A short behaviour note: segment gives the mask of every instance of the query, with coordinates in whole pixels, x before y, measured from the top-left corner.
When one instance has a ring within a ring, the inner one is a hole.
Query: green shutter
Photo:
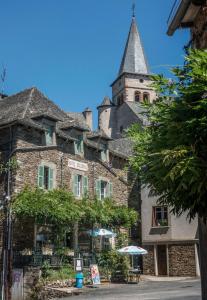
[[[78,196],[78,175],[73,175],[73,194],[76,196]]]
[[[83,178],[83,186],[82,184],[83,190],[83,196],[87,196],[88,192],[88,178],[89,177],[85,176]]]
[[[44,166],[39,166],[38,169],[38,187],[40,188],[44,188]]]
[[[99,199],[100,201],[101,197],[101,180],[96,180],[95,183],[95,191],[97,199]]]
[[[113,187],[111,182],[109,182],[109,196],[108,194],[109,198],[112,198],[113,192]]]
[[[48,184],[49,190],[52,190],[53,188],[53,169],[49,168],[49,175],[48,182],[49,180]]]

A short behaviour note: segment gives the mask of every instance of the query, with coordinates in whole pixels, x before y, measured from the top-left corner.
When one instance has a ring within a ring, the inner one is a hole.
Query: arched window
[[[148,102],[150,102],[150,97],[149,93],[145,92],[144,94],[143,92],[143,101]]]
[[[135,91],[135,102],[141,102],[141,93],[139,91]]]

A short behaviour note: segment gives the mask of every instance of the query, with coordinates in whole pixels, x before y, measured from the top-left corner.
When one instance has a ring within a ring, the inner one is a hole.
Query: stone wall
[[[142,246],[148,251],[148,254],[147,255],[143,255],[143,274],[148,275],[155,275],[154,262],[154,246],[149,245],[147,246],[148,245],[144,246],[146,245]]]
[[[194,244],[174,244],[168,246],[169,260],[169,276],[196,276],[195,252]]]
[[[38,282],[38,279],[39,281],[41,275],[41,271],[40,268],[30,267],[25,267],[24,270],[24,299],[27,300],[31,299],[31,293],[33,289]]]
[[[133,203],[139,200],[138,194],[132,183],[127,184],[127,169],[125,169],[126,162],[124,159],[117,157],[111,157],[112,168],[100,162],[100,153],[95,149],[84,144],[84,155],[75,155],[73,141],[65,141],[59,137],[57,139],[57,145],[48,147],[40,147],[41,133],[35,130],[19,126],[16,132],[16,140],[17,150],[15,154],[18,162],[18,168],[14,174],[12,188],[15,193],[17,193],[27,185],[33,187],[37,186],[38,176],[38,166],[41,164],[45,164],[53,167],[55,180],[54,181],[54,187],[64,186],[70,191],[72,191],[72,175],[75,174],[83,175],[88,177],[89,195],[92,199],[95,195],[95,183],[96,179],[100,179],[110,181],[113,186],[113,199],[118,203],[122,205],[129,205],[129,197],[133,199]],[[26,248],[31,248],[35,241],[33,224],[33,220],[26,220],[20,224],[16,223],[14,227],[14,244],[15,250],[22,250]],[[68,167],[68,160],[70,159],[85,163],[88,165],[88,171],[82,171]],[[25,228],[29,229],[25,237]],[[125,177],[125,180],[120,179]]]

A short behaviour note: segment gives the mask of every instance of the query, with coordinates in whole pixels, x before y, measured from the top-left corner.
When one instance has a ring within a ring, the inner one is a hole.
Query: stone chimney
[[[93,128],[93,120],[92,113],[91,109],[87,107],[83,112],[83,114],[85,118],[86,122],[92,132]]]

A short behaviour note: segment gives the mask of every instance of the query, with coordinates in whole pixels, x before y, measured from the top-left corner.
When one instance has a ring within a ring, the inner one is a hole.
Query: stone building
[[[174,5],[174,6],[169,17],[168,24],[168,28],[167,35],[172,36],[177,29],[184,28],[190,28],[191,35],[191,39],[189,43],[189,47],[190,45],[194,48],[207,49],[207,0],[185,0],[179,1],[179,5]]]
[[[148,250],[148,255],[143,257],[143,270],[145,274],[155,275],[182,276],[194,276],[199,275],[198,253],[197,220],[189,224],[186,214],[179,217],[172,215],[169,207],[163,207],[157,204],[157,199],[149,196],[149,191],[143,188],[140,190],[141,198],[140,206],[141,212],[141,226],[142,246]],[[134,17],[133,17],[118,75],[116,79],[112,84],[112,101],[106,96],[98,108],[99,116],[99,128],[109,136],[113,138],[118,142],[123,139],[124,131],[132,124],[138,122],[144,126],[147,125],[147,120],[143,114],[143,110],[140,104],[143,101],[153,102],[157,96],[151,85],[151,77],[144,50]]]
[[[99,128],[109,136],[116,139],[122,137],[125,129],[129,127],[132,123],[143,122],[143,116],[140,114],[142,110],[139,102],[148,101],[152,102],[156,95],[151,85],[150,75],[144,51],[136,23],[135,17],[133,17],[130,28],[127,41],[124,52],[119,71],[118,76],[111,85],[112,89],[112,101],[109,97],[105,97],[102,103],[98,107],[98,120]]]
[[[1,160],[8,161],[9,157],[15,157],[18,163],[18,167],[12,177],[11,184],[11,193],[17,193],[27,185],[32,186],[38,186],[47,190],[63,186],[74,193],[77,198],[81,198],[86,191],[92,199],[95,195],[100,201],[107,197],[112,197],[118,204],[127,205],[130,198],[134,197],[135,203],[138,197],[137,193],[133,192],[133,185],[129,184],[125,167],[127,162],[129,151],[123,144],[119,143],[119,148],[114,144],[113,140],[100,131],[92,131],[90,127],[92,123],[91,111],[87,109],[82,113],[67,113],[62,110],[35,88],[30,88],[19,93],[5,98],[0,101],[0,130]],[[34,222],[28,222],[14,225],[14,250],[34,249],[39,244],[46,248],[51,248],[46,228],[34,226]],[[90,250],[90,239],[84,230],[79,230],[79,246],[81,251],[86,252]],[[8,189],[3,177],[0,183],[2,191]],[[70,236],[66,236],[66,242],[67,246],[72,247],[71,243]]]

